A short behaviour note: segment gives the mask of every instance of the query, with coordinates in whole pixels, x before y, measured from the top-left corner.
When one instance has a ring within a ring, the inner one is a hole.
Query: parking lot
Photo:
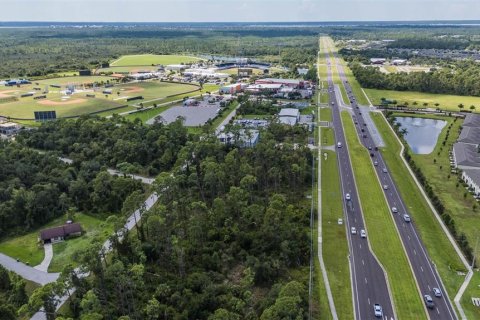
[[[186,126],[197,126],[205,124],[208,120],[215,117],[220,107],[216,105],[210,106],[197,106],[191,107],[185,106],[176,106],[169,109],[160,114],[161,120],[165,123],[170,123],[175,121],[178,117],[182,117],[185,119],[184,124]],[[153,123],[155,119],[151,119],[146,123]]]

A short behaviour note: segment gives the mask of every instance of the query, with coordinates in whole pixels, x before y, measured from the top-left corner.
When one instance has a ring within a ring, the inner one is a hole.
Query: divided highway
[[[374,304],[379,304],[383,310],[382,319],[389,320],[394,319],[395,316],[387,281],[383,270],[370,250],[367,238],[361,237],[360,232],[365,229],[365,225],[356,187],[354,177],[340,115],[338,100],[333,85],[330,63],[328,65],[328,77],[329,103],[332,108],[332,118],[334,131],[337,142],[341,143],[341,147],[337,147],[337,157],[341,181],[341,185],[344,197],[343,206],[346,223],[350,253],[350,265],[352,280],[353,300],[356,320],[375,319]],[[356,234],[352,234],[351,229],[353,227],[357,229]],[[327,61],[330,58],[326,55]]]
[[[427,309],[430,319],[458,319],[436,269],[428,255],[426,249],[421,240],[415,225],[415,219],[408,213],[408,208],[399,193],[381,153],[377,150],[368,130],[361,131],[367,128],[365,120],[358,105],[350,85],[347,80],[342,66],[338,61],[337,55],[333,53],[338,72],[346,90],[353,110],[357,133],[364,146],[369,149],[372,161],[381,184],[387,201],[390,208],[394,208],[392,214],[411,265],[423,299],[425,295],[430,295],[433,300],[433,306]],[[434,287],[440,289],[441,293],[441,297],[436,297],[433,291]],[[410,216],[411,222],[406,216]]]

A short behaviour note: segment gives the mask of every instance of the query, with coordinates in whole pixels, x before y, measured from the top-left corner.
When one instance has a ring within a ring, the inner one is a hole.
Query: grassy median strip
[[[362,204],[363,213],[371,246],[373,251],[386,271],[399,319],[426,319],[425,311],[408,261],[389,209],[380,186],[377,181],[377,177],[366,149],[360,144],[350,115],[346,112],[342,112],[342,119],[358,189]]]
[[[323,256],[337,312],[339,319],[353,319],[353,314],[352,293],[348,257],[349,253],[345,227],[345,224],[339,225],[338,219],[343,218],[342,197],[337,162],[337,158],[335,152],[325,150],[321,152],[322,170],[321,185],[322,183],[322,212],[323,246]]]

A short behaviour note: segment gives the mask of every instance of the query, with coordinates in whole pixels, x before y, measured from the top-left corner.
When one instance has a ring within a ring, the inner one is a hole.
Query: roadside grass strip
[[[352,119],[347,112],[343,111],[341,115],[358,190],[361,201],[362,209],[372,250],[386,271],[398,318],[403,319],[427,319],[425,309],[416,285],[415,279],[395,225],[382,191],[368,153],[358,140]]]
[[[321,179],[322,189],[322,214],[323,244],[323,256],[339,320],[340,319],[353,319],[353,308],[351,283],[348,258],[349,252],[346,233],[346,223],[338,225],[338,219],[341,218],[345,221],[342,204],[343,198],[340,187],[340,181],[335,152],[322,150],[320,158],[322,162],[322,175]]]
[[[439,94],[409,91],[377,90],[379,89],[365,89],[365,91],[373,105],[381,105],[381,98],[384,98],[388,100],[396,100],[398,104],[402,105],[406,102],[408,103],[408,107],[417,109],[428,108],[436,109],[435,103],[439,103],[438,108],[449,111],[457,112],[463,109],[458,108],[459,103],[464,105],[463,110],[466,110],[476,112],[480,112],[480,97]],[[475,110],[470,110],[471,105],[475,106]],[[427,102],[426,106],[422,105]],[[416,101],[417,105],[413,105]]]

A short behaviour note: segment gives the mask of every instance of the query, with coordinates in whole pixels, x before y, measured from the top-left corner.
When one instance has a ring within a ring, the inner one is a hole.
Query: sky
[[[384,21],[435,20],[480,20],[480,0],[0,0],[0,21],[47,21],[78,22],[264,22],[335,21]]]

